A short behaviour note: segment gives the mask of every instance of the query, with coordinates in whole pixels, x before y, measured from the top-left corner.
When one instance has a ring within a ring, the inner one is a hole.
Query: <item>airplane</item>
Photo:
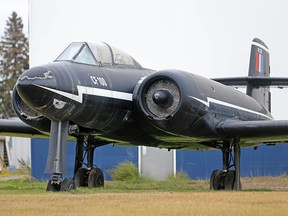
[[[288,141],[288,120],[274,120],[271,114],[271,99],[270,86],[287,86],[288,78],[282,77],[276,78],[270,77],[269,50],[262,40],[256,38],[252,41],[248,76],[244,77],[218,78],[210,79],[189,72],[168,69],[157,71],[144,68],[128,54],[106,43],[78,42],[73,42],[51,63],[31,68],[19,76],[12,93],[12,103],[19,120],[0,120],[0,131],[2,135],[41,137],[50,137],[47,163],[45,172],[51,173],[51,178],[48,183],[47,190],[53,192],[70,190],[80,186],[97,187],[105,186],[102,170],[93,164],[94,149],[107,144],[147,146],[169,149],[186,149],[190,150],[213,149],[220,149],[222,153],[222,169],[212,171],[210,182],[210,190],[241,190],[242,186],[240,180],[240,149],[244,147],[253,147],[262,144],[284,143]],[[74,174],[73,178],[63,178],[63,174],[67,171],[66,159],[65,155],[67,140],[77,140],[76,148]],[[234,86],[244,86],[248,88],[246,94],[236,90]]]

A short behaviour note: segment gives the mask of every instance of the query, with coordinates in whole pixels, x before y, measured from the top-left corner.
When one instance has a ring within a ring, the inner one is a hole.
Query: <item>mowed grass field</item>
[[[243,191],[239,192],[233,191],[209,191],[209,181],[173,180],[169,180],[161,182],[150,181],[134,182],[106,182],[105,188],[99,189],[94,189],[80,188],[75,191],[70,192],[50,193],[45,193],[46,182],[39,182],[28,179],[20,179],[16,180],[0,181],[0,215],[121,215],[129,216],[132,215],[147,215],[151,216],[158,215],[288,215],[288,176],[275,177],[247,178],[242,179]]]

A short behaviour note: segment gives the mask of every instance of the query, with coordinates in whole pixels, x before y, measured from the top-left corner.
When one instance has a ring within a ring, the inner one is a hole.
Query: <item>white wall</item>
[[[139,146],[138,149],[138,169],[141,176],[154,179],[155,180],[164,180],[168,178],[166,177],[176,176],[176,150],[172,150],[168,151],[167,149],[161,149],[150,147],[143,146]]]
[[[30,60],[32,66],[53,61],[71,41],[105,41],[129,53],[145,67],[156,69],[177,68],[209,77],[242,76],[247,75],[251,40],[255,37],[259,37],[267,43],[271,52],[271,60],[272,76],[288,76],[286,65],[288,54],[288,30],[287,26],[288,14],[288,1],[280,0],[255,0],[251,1],[235,0],[160,0],[156,1],[152,0],[137,1],[133,0],[60,0],[29,0],[29,12]],[[277,91],[273,96],[272,110],[275,117],[279,119],[288,119],[288,114],[283,108],[287,103],[283,104],[283,97],[287,97],[287,92]]]
[[[15,169],[21,168],[21,167],[18,161],[20,158],[20,160],[23,159],[24,161],[29,163],[29,166],[31,166],[31,139],[29,138],[9,137],[5,137],[5,141],[9,160],[9,166],[14,166],[17,168]]]

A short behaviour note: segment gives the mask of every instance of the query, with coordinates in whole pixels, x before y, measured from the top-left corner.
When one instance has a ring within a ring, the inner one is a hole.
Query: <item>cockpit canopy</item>
[[[141,67],[139,63],[135,61],[132,57],[120,50],[105,43],[77,42],[73,42],[67,47],[55,61],[72,61],[78,63],[88,64],[93,65],[124,65],[137,67]]]

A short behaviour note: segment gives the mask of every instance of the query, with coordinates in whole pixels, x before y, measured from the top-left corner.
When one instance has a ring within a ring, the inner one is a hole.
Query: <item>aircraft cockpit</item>
[[[77,42],[73,42],[65,49],[55,61],[72,61],[78,63],[93,65],[101,66],[108,65],[120,65],[134,67],[138,68],[142,66],[137,62],[130,56],[124,52],[116,48],[105,43]]]

